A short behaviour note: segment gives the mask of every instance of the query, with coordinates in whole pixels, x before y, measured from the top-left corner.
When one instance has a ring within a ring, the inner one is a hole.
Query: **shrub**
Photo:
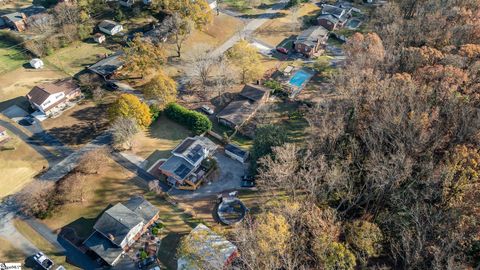
[[[201,134],[212,129],[212,122],[208,118],[208,117],[200,113],[186,108],[178,104],[174,103],[171,103],[166,106],[165,111],[164,111],[167,117],[179,123],[188,127],[197,135]]]
[[[149,106],[152,120],[152,122],[156,121],[160,115],[161,111],[160,107],[157,105],[155,104],[153,104]]]
[[[153,228],[152,229],[152,234],[156,236],[157,234],[158,236],[158,230],[160,230],[156,227],[155,227]]]
[[[140,259],[144,260],[145,259],[149,256],[148,255],[146,251],[142,250],[140,253]]]

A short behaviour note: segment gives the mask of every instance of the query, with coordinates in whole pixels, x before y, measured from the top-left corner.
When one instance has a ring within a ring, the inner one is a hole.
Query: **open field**
[[[16,150],[8,150],[0,151],[0,194],[0,198],[10,194],[12,194],[19,190],[32,180],[35,175],[39,173],[42,169],[48,165],[47,161],[31,147],[21,140],[9,133],[9,135],[14,139],[8,144],[12,143],[16,146]]]
[[[80,269],[66,263],[66,257],[59,254],[56,250],[54,246],[53,246],[25,222],[19,219],[14,219],[14,225],[18,231],[49,257],[49,258],[53,260],[56,265],[64,265],[68,269]]]
[[[185,138],[192,135],[191,131],[190,131],[183,126],[170,120],[166,116],[162,116],[157,119],[157,121],[150,126],[149,129],[136,135],[133,140],[134,142],[133,153],[148,160],[149,161],[147,167],[149,167],[160,158],[167,158],[171,155],[170,151],[178,145]]]
[[[0,257],[2,262],[10,262],[21,263],[23,264],[26,257],[21,250],[17,249],[8,241],[4,239],[0,238]]]
[[[224,0],[220,2],[220,7],[233,10],[247,15],[251,15],[260,14],[267,8],[272,4],[273,4],[277,1],[271,0],[266,0],[258,1],[259,5],[255,7],[252,7],[252,3],[251,5],[248,0]]]
[[[13,10],[31,5],[33,1],[31,0],[12,0],[10,1],[6,0],[4,4],[0,4],[0,8],[2,11],[6,10],[7,11]],[[2,13],[3,15],[3,11]]]
[[[111,53],[111,51],[100,45],[95,43],[75,42],[67,47],[58,50],[53,54],[44,59],[54,65],[61,70],[72,76],[82,70],[87,66],[92,64],[96,62],[106,53]]]
[[[281,11],[284,16],[280,16],[267,22],[255,31],[255,37],[264,42],[274,47],[280,44],[284,40],[299,34],[301,30],[304,20],[313,15],[317,14],[320,9],[318,6],[312,3],[304,3],[296,12],[292,12],[292,10],[285,10]]]

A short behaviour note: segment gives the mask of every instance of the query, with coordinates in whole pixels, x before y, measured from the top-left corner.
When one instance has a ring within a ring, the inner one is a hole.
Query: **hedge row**
[[[172,120],[184,125],[191,129],[197,136],[207,131],[211,130],[212,126],[212,122],[208,118],[207,116],[196,111],[190,110],[178,104],[174,103],[171,103],[166,106],[165,111],[166,116]]]

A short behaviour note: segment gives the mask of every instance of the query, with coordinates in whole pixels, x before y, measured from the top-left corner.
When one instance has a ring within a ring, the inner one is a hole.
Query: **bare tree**
[[[69,174],[64,178],[60,180],[57,185],[58,194],[61,199],[64,203],[70,203],[85,202],[87,198],[87,177],[85,174],[78,172],[73,173]]]
[[[58,204],[55,190],[55,186],[53,182],[47,181],[33,181],[24,188],[16,196],[16,201],[21,205],[21,209],[25,214],[40,218],[45,218],[49,217],[52,213],[56,205]]]
[[[38,34],[43,34],[51,32],[56,29],[55,28],[56,24],[54,16],[50,14],[46,13],[42,14],[33,15],[27,18],[27,20],[28,30]]]
[[[105,166],[107,164],[108,160],[108,154],[106,149],[102,147],[102,148],[89,151],[82,155],[76,168],[77,171],[86,174],[97,174],[101,168]]]
[[[190,51],[188,55],[188,59],[189,59],[186,71],[187,75],[191,78],[193,82],[198,84],[204,89],[209,86],[212,74],[214,67],[218,62],[211,54],[214,48],[206,44],[197,44],[195,48]]]
[[[80,22],[80,11],[78,7],[74,4],[67,3],[63,2],[65,3],[60,3],[55,6],[53,10],[54,13],[59,25],[71,24],[76,25]]]
[[[176,44],[177,57],[181,57],[182,48],[185,41],[193,29],[193,23],[191,20],[185,19],[179,14],[175,12],[170,16],[164,20],[162,27],[169,30],[167,32],[171,33],[174,38],[175,46]]]
[[[138,133],[140,130],[137,123],[135,119],[131,118],[126,118],[122,117],[118,118],[113,122],[112,127],[113,138],[115,147],[131,149],[133,145],[131,141],[134,135]]]

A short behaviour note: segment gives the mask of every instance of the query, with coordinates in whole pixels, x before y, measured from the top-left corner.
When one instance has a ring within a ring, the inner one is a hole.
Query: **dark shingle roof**
[[[106,211],[105,211],[95,224],[94,229],[99,232],[107,238],[111,240],[115,245],[120,246],[122,242],[128,234],[130,230],[136,226],[144,220],[138,216],[138,215],[128,208],[121,203],[118,203]]]
[[[246,158],[246,157],[248,154],[248,152],[242,149],[238,146],[233,144],[227,144],[224,149],[242,158]]]
[[[114,261],[121,255],[123,251],[122,248],[116,246],[101,234],[95,231],[84,243],[84,245],[93,251],[98,255],[106,262],[110,265],[113,265]]]
[[[302,43],[310,46],[314,46],[320,38],[322,38],[326,36],[328,36],[328,30],[321,26],[312,26],[302,32],[297,38],[295,42],[298,43]]]
[[[124,206],[132,211],[137,214],[137,215],[143,219],[145,224],[151,221],[158,213],[158,209],[149,202],[142,197],[140,196],[133,196],[135,197],[131,197],[128,201],[123,203]]]
[[[52,83],[45,83],[34,87],[27,95],[27,99],[34,103],[39,105],[43,103],[49,96],[54,94],[63,92],[67,95],[79,89],[79,86],[71,79],[65,79],[67,80],[62,80]]]
[[[266,95],[267,95],[270,90],[262,86],[249,84],[246,84],[243,88],[241,92],[239,93],[241,96],[246,98],[254,102],[257,101],[261,100]]]
[[[100,22],[98,26],[102,28],[106,29],[110,31],[116,26],[119,25],[118,23],[110,20],[102,20],[104,21]]]
[[[116,70],[120,69],[124,64],[124,62],[122,58],[123,54],[123,52],[118,52],[106,58],[99,61],[93,65],[89,67],[89,70],[102,76],[105,76],[113,74]]]
[[[226,120],[234,125],[239,126],[243,124],[254,113],[257,106],[256,104],[252,104],[249,100],[240,100],[238,101],[234,101],[227,105],[222,111],[217,114],[217,117]]]
[[[340,20],[336,17],[330,14],[324,14],[320,15],[317,19],[324,19],[330,21],[335,24],[337,24],[339,21]]]
[[[322,14],[330,14],[338,18],[339,18],[344,14],[345,10],[345,9],[335,6],[326,4],[322,6],[321,13]]]

